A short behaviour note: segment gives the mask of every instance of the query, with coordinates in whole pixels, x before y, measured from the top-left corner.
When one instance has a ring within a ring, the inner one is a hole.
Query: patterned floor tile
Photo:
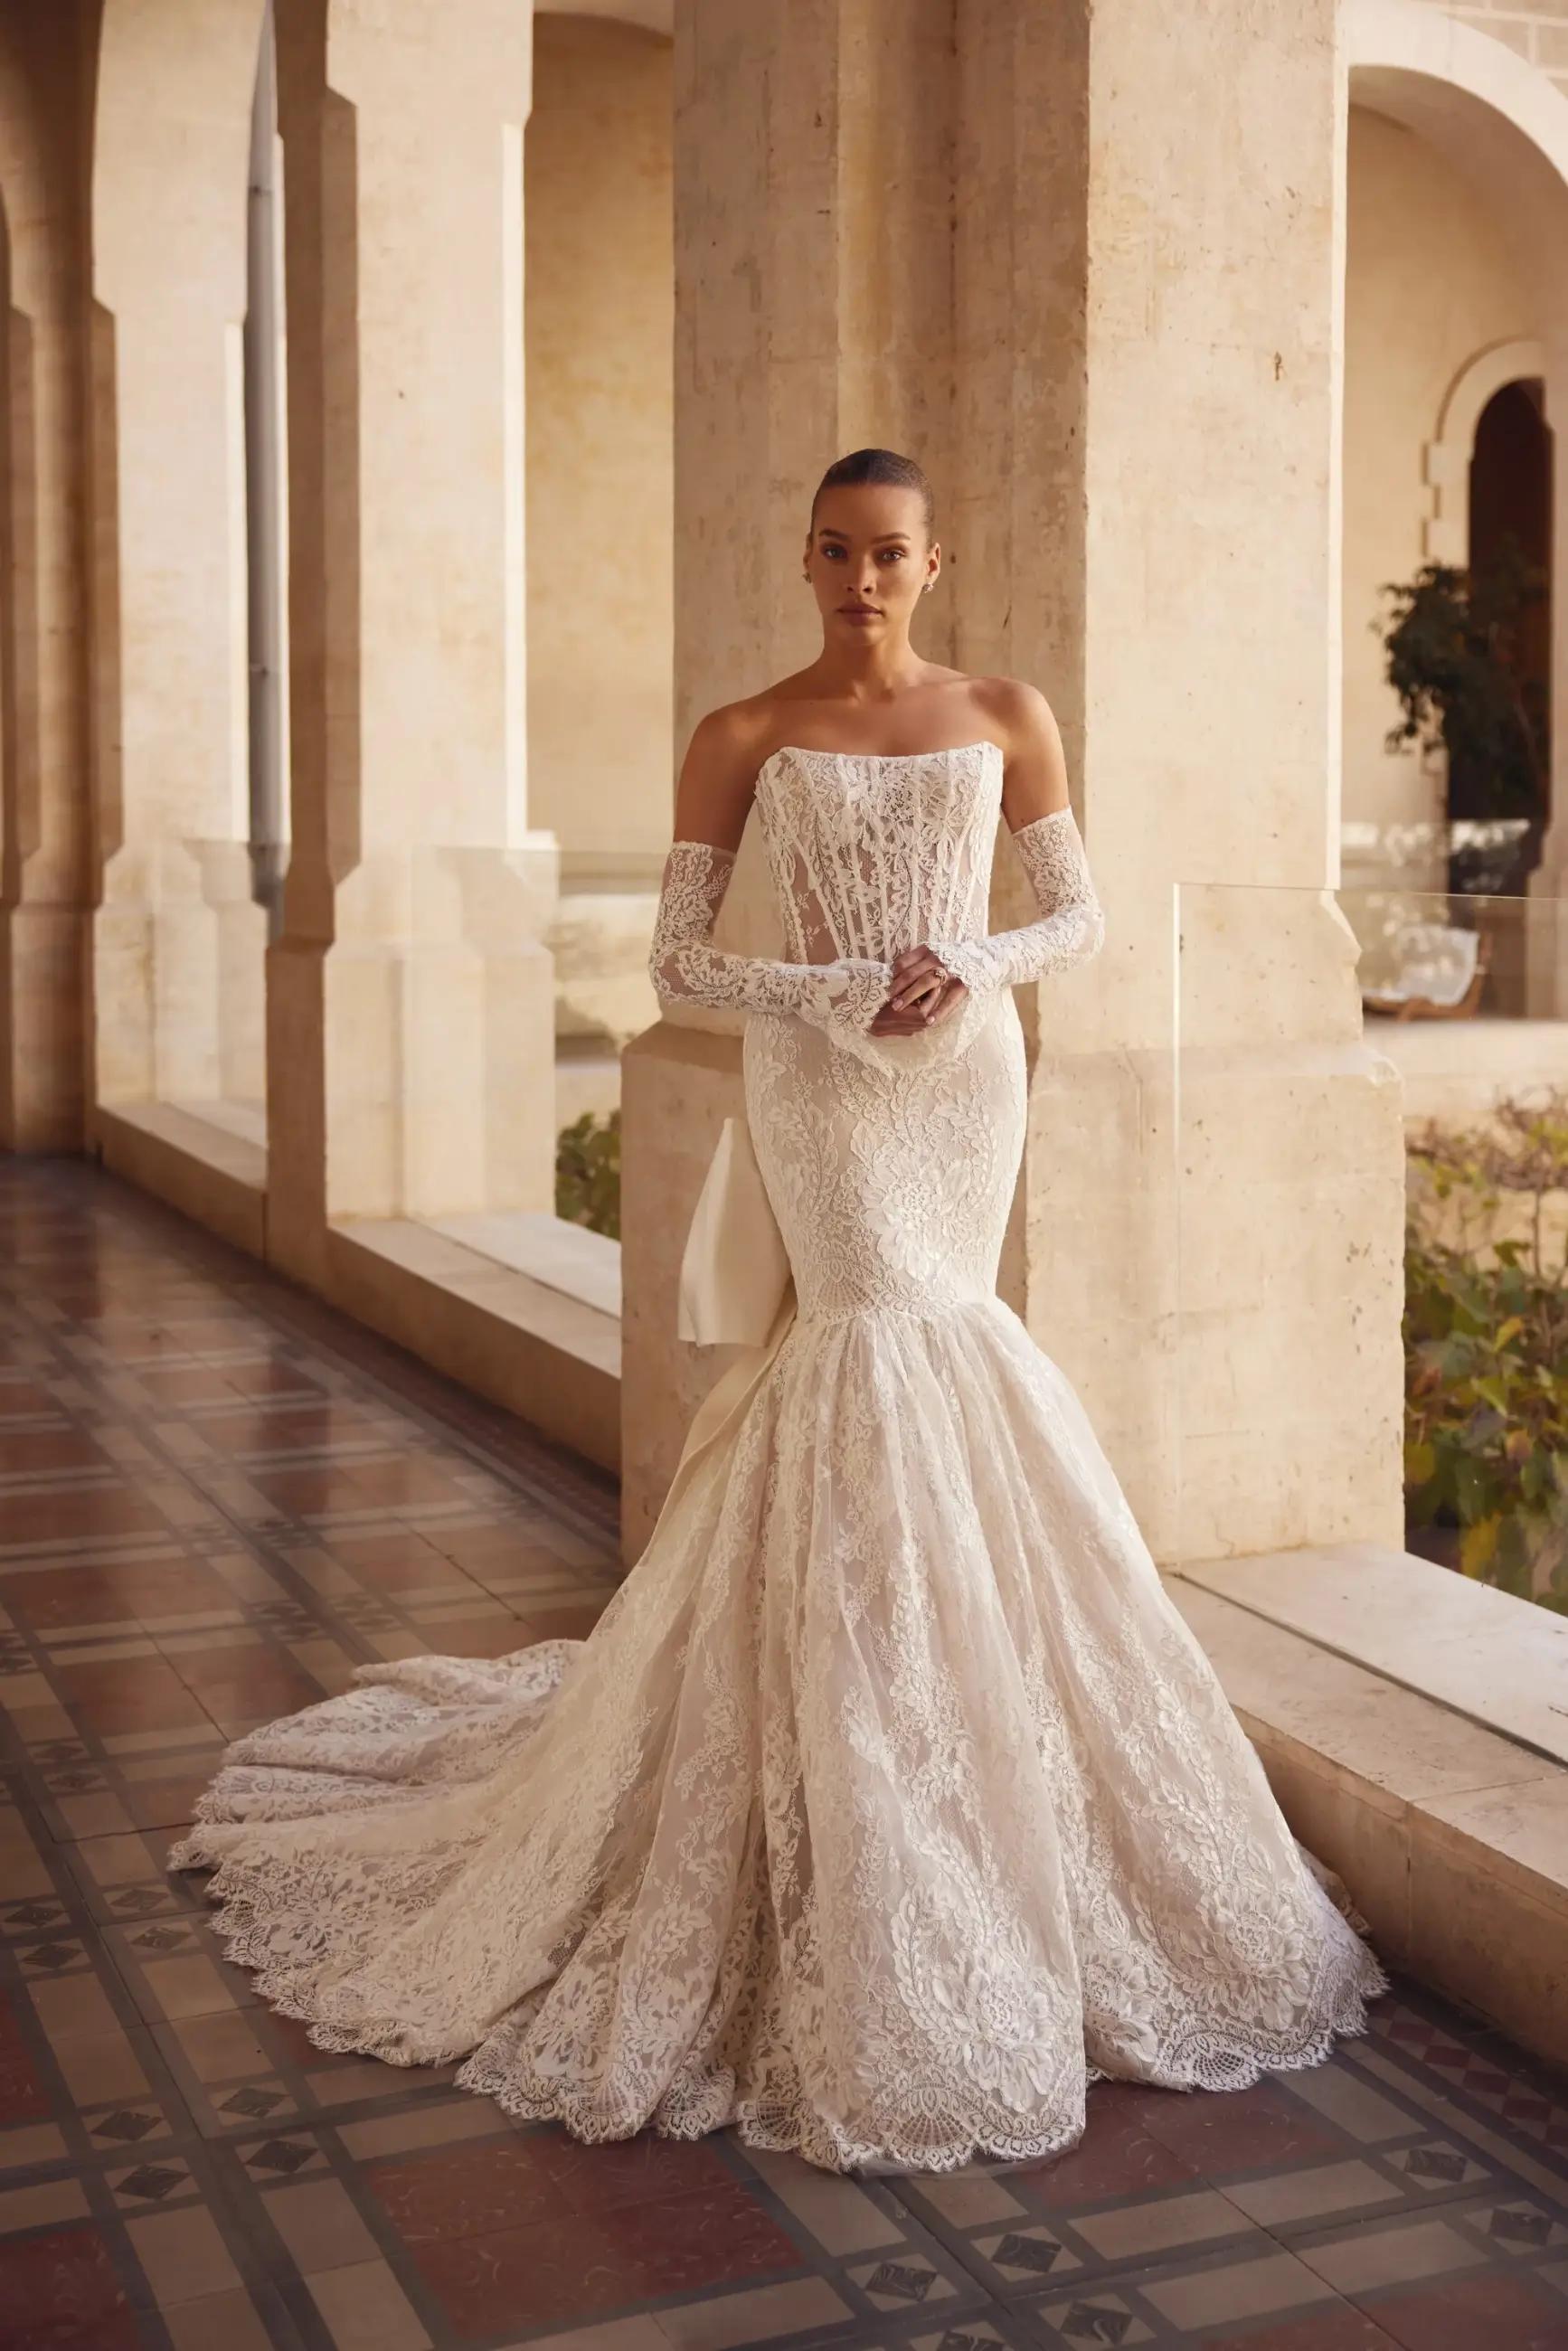
[[[1201,2338],[1201,2351],[1394,2351],[1394,2340],[1368,2315],[1345,2303],[1320,2305],[1308,2314],[1281,2321],[1266,2319],[1256,2325],[1249,2323]]]
[[[89,2220],[0,2239],[0,2344],[14,2351],[31,2346],[47,2346],[47,2351],[139,2351],[141,2337],[128,2287],[102,2231]]]
[[[616,2209],[612,2214],[585,2213],[528,2222],[497,2231],[418,2239],[409,2248],[420,2281],[446,2327],[459,2341],[632,2307],[793,2272],[801,2266],[798,2246],[737,2182],[722,2189]]]
[[[1402,2351],[1568,2351],[1568,2304],[1541,2283],[1525,2277],[1502,2280],[1488,2277],[1445,2280],[1443,2284],[1368,2301],[1365,2313]]]
[[[220,1958],[199,1878],[166,1875],[167,1845],[236,1730],[346,1686],[356,1664],[442,1648],[478,1655],[589,1630],[617,1581],[617,1499],[611,1483],[380,1341],[88,1168],[0,1165],[0,2351],[502,2351],[525,2343],[593,2351],[1025,2351],[1111,2344],[1290,2351],[1568,2351],[1568,2092],[1492,2033],[1406,1984],[1327,2065],[1222,2098],[1096,2084],[1081,2144],[1052,2163],[863,2180],[746,2148],[734,2135],[583,2145],[558,2127],[523,2129],[452,2084],[455,2066],[407,2070],[317,2048]]]

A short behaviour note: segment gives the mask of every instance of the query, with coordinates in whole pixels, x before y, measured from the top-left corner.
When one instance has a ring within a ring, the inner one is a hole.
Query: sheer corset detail
[[[1003,760],[998,746],[987,741],[901,758],[785,747],[766,762],[758,778],[758,808],[789,956],[795,962],[822,964],[843,956],[890,960],[902,949],[930,938],[981,936],[986,929],[992,857],[1000,808]]]

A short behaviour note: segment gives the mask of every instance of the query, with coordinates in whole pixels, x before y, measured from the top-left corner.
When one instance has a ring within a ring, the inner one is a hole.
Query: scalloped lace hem
[[[491,2044],[507,2025],[467,2050],[417,2043],[392,2019],[333,2020],[330,1991],[313,1995],[299,1968],[274,1957],[282,1923],[274,1912],[259,1926],[256,1896],[246,1889],[244,1864],[212,1865],[193,1834],[171,1848],[168,1867],[211,1870],[204,1891],[214,1907],[210,1922],[225,1959],[252,1971],[256,1992],[273,2010],[303,2024],[311,2044],[332,2053],[366,2055],[396,2066],[458,2064],[455,2086],[488,2097],[511,2119],[531,2123],[556,2122],[584,2145],[622,2140],[649,2129],[663,2137],[691,2141],[732,2127],[743,2145],[766,2152],[797,2154],[818,2168],[839,2172],[949,2172],[977,2159],[1023,2163],[1049,2160],[1074,2147],[1087,2127],[1081,2100],[1066,2116],[1004,2127],[993,2108],[954,2118],[951,2136],[862,2138],[823,2116],[805,2095],[754,2095],[737,2086],[734,2068],[718,2064],[685,2074],[649,2107],[562,2083],[541,2088],[538,2075]],[[1326,1999],[1326,2013],[1294,2034],[1254,2034],[1245,2046],[1218,2039],[1183,2060],[1125,2072],[1084,2063],[1082,2087],[1114,2079],[1178,2092],[1222,2095],[1252,2087],[1268,2073],[1311,2069],[1331,2058],[1337,2040],[1367,2033],[1367,2002],[1392,1991],[1391,1980],[1372,1949],[1359,1938]],[[796,2073],[786,2051],[765,2054],[758,2069],[766,2077]]]

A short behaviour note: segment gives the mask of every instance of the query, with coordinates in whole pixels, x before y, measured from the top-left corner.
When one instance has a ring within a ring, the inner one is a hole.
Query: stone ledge
[[[1296,1835],[1342,1876],[1369,1922],[1381,1956],[1490,2018],[1513,2038],[1557,2063],[1568,2063],[1568,1768],[1448,1705],[1200,1584],[1186,1571],[1166,1577],[1166,1589],[1212,1661]]]
[[[106,1167],[253,1256],[266,1257],[267,1155],[265,1143],[197,1107],[149,1102],[98,1107],[93,1115],[92,1139]]]
[[[1367,1038],[1401,1071],[1406,1123],[1419,1125],[1429,1119],[1466,1124],[1482,1117],[1499,1101],[1545,1087],[1568,1087],[1568,1021],[1487,1015],[1465,1020],[1399,1021],[1370,1014],[1367,1019]]]
[[[314,1286],[328,1303],[390,1338],[431,1366],[501,1405],[547,1437],[614,1472],[620,1466],[620,1319],[592,1299],[609,1296],[620,1255],[615,1244],[570,1225],[548,1237],[538,1229],[554,1219],[528,1218],[529,1249],[555,1276],[548,1282],[414,1221],[346,1220],[329,1233],[325,1279]],[[268,1262],[267,1151],[246,1105],[141,1103],[98,1110],[93,1136],[105,1166],[253,1257]]]
[[[328,1293],[330,1302],[404,1347],[434,1368],[511,1411],[548,1437],[613,1472],[620,1467],[620,1319],[411,1219],[344,1220],[329,1229]]]
[[[520,1211],[474,1213],[418,1220],[426,1228],[486,1259],[528,1276],[535,1282],[575,1299],[619,1323],[622,1305],[620,1242],[598,1232],[549,1213]]]
[[[1373,1543],[1350,1543],[1183,1563],[1177,1572],[1185,1579],[1429,1698],[1561,1763],[1568,1763],[1568,1619],[1463,1577],[1429,1561]]]

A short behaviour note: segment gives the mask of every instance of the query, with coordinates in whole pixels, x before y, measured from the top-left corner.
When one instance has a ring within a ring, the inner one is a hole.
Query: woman
[[[458,2081],[588,2139],[721,2127],[832,2169],[946,2169],[974,2157],[1049,2157],[1080,2137],[1093,2078],[1221,2090],[1323,2058],[1386,1980],[1292,1837],[1205,1656],[1170,1602],[1074,1392],[994,1290],[1026,1118],[1023,1041],[1009,987],[1093,955],[1103,926],[1069,802],[1058,729],[1033,687],[925,664],[910,648],[910,620],[941,569],[927,483],[911,460],[864,449],[830,467],[815,500],[803,565],[823,622],[823,651],[807,669],[700,722],[685,761],[650,968],[664,1001],[744,1007],[747,1125],[793,1280],[767,1343],[704,1409],[649,1545],[585,1642],[549,1641],[496,1663],[430,1658],[362,1669],[354,1690],[250,1736],[232,1749],[174,1864],[211,1866],[228,1949],[320,2044],[412,2063],[465,2059]],[[790,948],[789,961],[723,954],[710,936],[747,812],[755,800]],[[1035,895],[1037,920],[988,936],[988,869],[1000,815]]]

